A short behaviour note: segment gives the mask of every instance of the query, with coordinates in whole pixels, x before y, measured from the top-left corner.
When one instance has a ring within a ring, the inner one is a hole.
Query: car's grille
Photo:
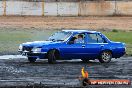
[[[23,46],[23,51],[26,51],[24,50],[31,52],[31,51],[33,47],[29,47]]]

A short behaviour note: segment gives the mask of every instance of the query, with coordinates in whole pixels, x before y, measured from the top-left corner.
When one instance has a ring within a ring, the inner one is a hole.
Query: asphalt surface
[[[132,57],[124,57],[117,59],[111,59],[113,60],[109,63],[102,64],[98,62],[98,60],[87,62],[89,63],[84,63],[80,60],[59,60],[58,59],[57,64],[48,64],[47,60],[38,60],[34,63],[29,63],[27,59],[25,57],[17,56],[9,55],[11,56],[6,55],[8,56],[0,56],[0,87],[26,87],[30,88],[34,87],[38,88],[39,87],[45,87],[49,88],[54,87],[81,87],[81,81],[80,83],[79,78],[81,75],[81,70],[83,66],[87,72],[88,71],[90,80],[91,79],[127,79],[132,80]],[[132,87],[128,85],[118,86],[107,85],[103,86],[91,85],[88,87],[93,88],[118,88],[129,88]]]

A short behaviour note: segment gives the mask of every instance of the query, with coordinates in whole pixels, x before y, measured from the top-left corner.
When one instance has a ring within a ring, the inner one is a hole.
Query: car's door
[[[84,35],[84,42],[83,43],[73,43],[73,44],[70,44],[68,43],[61,47],[60,49],[61,55],[63,58],[67,58],[68,59],[68,58],[74,58],[74,59],[76,58],[79,59],[86,56],[87,55],[87,52],[85,47],[86,47],[86,41],[85,41],[86,39]],[[85,34],[84,34],[85,35]]]
[[[104,47],[107,43],[103,41],[106,41],[98,34],[100,33],[87,33],[86,38],[87,38],[86,41],[87,39],[86,44],[85,48],[86,46],[87,57],[92,59],[93,58],[97,58]]]

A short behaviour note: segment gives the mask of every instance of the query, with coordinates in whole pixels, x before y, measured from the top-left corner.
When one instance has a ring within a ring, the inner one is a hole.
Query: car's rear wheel
[[[32,63],[34,63],[35,62],[37,58],[32,57],[28,57],[28,61]]]
[[[112,57],[112,53],[109,51],[103,51],[100,56],[99,61],[102,63],[109,63],[111,61]]]
[[[57,57],[56,54],[56,50],[51,50],[50,52],[49,50],[48,57],[48,63],[51,64],[55,64],[56,62]]]
[[[89,62],[89,59],[83,58],[85,59],[81,59],[83,63],[85,63]]]

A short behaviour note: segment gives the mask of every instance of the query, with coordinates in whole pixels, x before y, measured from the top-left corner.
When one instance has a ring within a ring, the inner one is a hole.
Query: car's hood
[[[60,42],[46,41],[36,41],[32,42],[27,42],[22,44],[22,46],[37,47],[42,47],[43,45],[47,45],[51,44],[60,43]]]

